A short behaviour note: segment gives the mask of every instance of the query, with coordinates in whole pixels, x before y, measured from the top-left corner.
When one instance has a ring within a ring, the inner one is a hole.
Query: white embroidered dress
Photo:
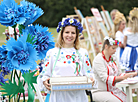
[[[55,66],[55,67],[54,71],[53,69],[54,63],[58,54],[59,48],[53,48],[48,51],[45,60],[45,68],[44,66],[43,70],[40,75],[41,76],[43,81],[44,81],[48,78],[51,77],[52,69],[53,71],[53,73],[52,77],[63,76],[77,76],[76,67],[76,65],[73,59],[72,60],[72,56],[74,56],[78,58],[79,55],[77,53],[75,48],[61,48],[60,52],[59,57]],[[86,94],[85,90],[81,90],[77,91],[52,91],[50,97],[50,102],[88,102],[88,98]],[[85,63],[85,67],[87,70],[87,72],[85,70],[83,65],[81,61],[79,62],[80,66],[80,70],[79,74],[80,76],[84,76],[88,74],[92,77],[93,74],[91,74],[92,72],[91,66],[89,60],[88,54],[86,50],[81,48],[77,51],[79,52],[81,56],[80,56],[83,61],[84,65]]]
[[[138,71],[138,56],[137,58],[138,54],[138,33],[135,33],[135,34],[132,32],[130,32],[130,28],[127,28],[127,29],[124,34],[125,34],[126,37],[127,35],[127,44],[124,50],[121,58],[121,62],[122,66],[126,68],[126,71]],[[137,53],[135,55],[134,52],[131,51],[136,50]],[[135,64],[133,66],[135,67],[130,67],[133,65],[131,64]],[[131,57],[132,53],[134,57]]]
[[[118,40],[123,44],[124,40],[124,35],[121,31],[117,31],[115,35],[115,39]],[[121,58],[120,55],[121,51],[120,53],[121,49],[119,46],[116,50],[115,56],[116,55],[120,63]]]
[[[121,69],[120,68],[119,63],[117,60],[116,63],[111,61],[107,62],[106,61],[102,56],[103,56],[102,53],[99,53],[95,58],[93,62],[93,68],[96,81],[97,79],[98,85],[98,89],[94,91],[97,92],[105,92],[105,96],[106,94],[106,92],[111,92],[111,94],[118,98],[118,100],[122,102],[126,102],[126,94],[122,91],[116,87],[115,88],[115,83],[114,83],[116,75],[117,76],[121,76],[125,74],[121,73]],[[110,95],[108,98],[110,99]],[[114,57],[116,58],[115,55]],[[97,100],[100,101],[102,100]],[[95,101],[97,101],[96,99]]]

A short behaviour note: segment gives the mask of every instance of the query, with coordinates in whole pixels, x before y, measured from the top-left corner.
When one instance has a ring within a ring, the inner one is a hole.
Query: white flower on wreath
[[[70,24],[74,23],[74,21],[75,20],[71,19],[69,20]]]
[[[64,20],[65,22],[66,18],[63,18],[61,23],[62,27],[64,24]]]
[[[61,23],[62,27],[64,25],[64,21],[62,21]]]
[[[58,24],[57,29],[59,29],[59,25]]]
[[[113,45],[114,41],[112,38],[109,38],[109,41],[110,45]]]
[[[107,36],[103,39],[105,40],[109,39],[108,40],[111,46],[112,44],[113,46],[114,40],[113,39]]]

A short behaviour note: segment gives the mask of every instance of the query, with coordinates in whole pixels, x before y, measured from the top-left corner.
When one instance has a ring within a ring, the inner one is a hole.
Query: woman
[[[118,10],[117,9],[113,9],[110,13],[110,15],[113,22],[115,19],[115,15],[117,11],[118,13]]]
[[[134,8],[134,9],[130,11],[129,16],[128,27],[125,32],[124,43],[125,48],[121,58],[121,63],[125,68],[126,66],[126,72],[134,71],[138,71],[138,56],[137,58],[138,54],[138,8]]]
[[[98,83],[98,89],[94,90],[92,94],[95,102],[126,102],[126,94],[121,91],[121,90],[116,87],[115,86],[116,83],[128,78],[129,77],[133,77],[137,75],[137,72],[123,74],[122,72],[121,74],[121,69],[118,61],[116,57],[116,56],[112,55],[116,52],[116,48],[118,47],[119,42],[116,40],[111,39],[113,38],[106,37],[103,46],[102,53],[100,53],[94,58],[93,65],[94,74],[95,78]]]
[[[50,77],[55,77],[60,76],[64,77],[65,76],[83,76],[90,75],[88,76],[92,77],[92,74],[91,75],[92,70],[90,64],[88,55],[87,51],[79,46],[79,33],[81,33],[83,29],[81,24],[74,19],[73,19],[68,18],[61,22],[60,21],[57,28],[57,32],[60,32],[59,35],[55,48],[49,50],[46,55],[45,62],[45,66],[41,74],[43,82],[43,83],[48,90],[52,90],[50,89],[50,85],[48,82],[50,79]],[[85,90],[80,90],[78,91],[51,91],[50,100],[50,102],[88,102],[88,98],[86,95],[86,94]],[[55,63],[57,56],[59,56],[57,61],[56,64]],[[94,83],[94,82],[93,78],[91,78],[92,82]],[[80,57],[83,61],[83,62],[80,61]],[[77,65],[78,67],[80,69],[77,69]],[[85,70],[86,67],[87,73]],[[54,63],[55,64],[55,68],[54,65]],[[82,65],[84,64],[85,66]],[[61,32],[60,30],[61,28]]]
[[[120,41],[121,43],[119,47],[117,48],[116,53],[115,53],[119,61],[120,62],[122,54],[124,50],[124,44],[123,46],[124,36],[124,31],[126,24],[126,20],[123,14],[119,12],[116,12],[115,16],[114,25],[115,35],[115,39]]]

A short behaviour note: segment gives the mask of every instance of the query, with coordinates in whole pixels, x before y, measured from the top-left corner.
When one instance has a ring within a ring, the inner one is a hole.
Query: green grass
[[[6,36],[2,33],[5,32],[5,30],[7,27],[0,25],[0,45],[4,44],[4,42],[6,38]]]

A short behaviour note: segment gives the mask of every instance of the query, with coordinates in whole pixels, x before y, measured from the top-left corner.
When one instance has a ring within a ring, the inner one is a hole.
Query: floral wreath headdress
[[[138,19],[138,8],[134,7],[133,10],[130,11],[128,19],[132,22],[133,22],[132,18],[135,17]]]
[[[120,13],[118,10],[115,15],[114,25],[115,23],[115,25],[119,23],[121,21],[125,21],[126,23],[125,15],[124,17],[123,13]]]
[[[65,19],[61,22],[58,23],[57,32],[58,34],[62,28],[63,27],[70,25],[75,26],[76,26],[79,31],[79,33],[82,33],[83,29],[83,28],[80,22],[77,22],[77,20],[72,18],[67,18]]]
[[[106,40],[108,40],[111,46],[112,45],[119,45],[120,47],[121,42],[118,40],[112,40],[114,39],[107,36],[103,39]]]

